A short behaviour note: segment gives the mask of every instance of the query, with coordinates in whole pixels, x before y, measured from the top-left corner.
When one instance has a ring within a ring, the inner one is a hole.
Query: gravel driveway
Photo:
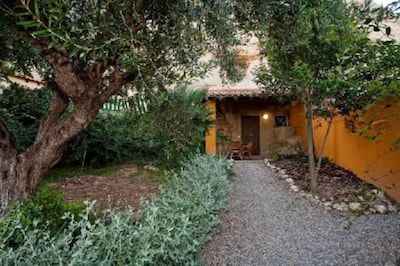
[[[331,212],[326,213],[324,209],[312,203],[306,199],[289,190],[286,182],[275,177],[273,173],[261,162],[249,161],[240,161],[235,163],[234,169],[236,174],[231,186],[229,205],[223,216],[223,224],[220,232],[207,245],[202,256],[202,263],[212,265],[396,265],[400,265],[400,215],[371,215],[358,217]]]

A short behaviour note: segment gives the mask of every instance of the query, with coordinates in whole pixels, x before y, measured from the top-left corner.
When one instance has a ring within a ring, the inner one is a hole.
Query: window
[[[277,115],[275,116],[274,117],[274,127],[287,127],[288,125],[288,119],[286,115]]]

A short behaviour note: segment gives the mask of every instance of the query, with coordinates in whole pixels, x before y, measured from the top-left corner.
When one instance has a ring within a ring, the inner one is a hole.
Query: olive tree
[[[194,1],[174,0],[90,0],[86,1],[74,0],[59,1],[51,0],[0,0],[0,29],[0,78],[8,83],[7,75],[17,72],[28,75],[34,71],[39,73],[46,84],[47,89],[52,90],[52,98],[47,115],[42,119],[34,143],[24,151],[18,152],[15,146],[15,140],[5,124],[0,120],[0,216],[4,215],[12,202],[24,198],[35,190],[43,174],[60,160],[67,142],[75,135],[87,127],[95,118],[104,102],[123,88],[130,87],[136,90],[161,90],[180,80],[184,80],[204,72],[207,66],[201,59],[203,55],[209,52],[214,54],[220,60],[224,75],[229,78],[238,73],[234,68],[235,51],[234,46],[239,42],[235,36],[234,10],[233,1],[223,0],[198,0]]]

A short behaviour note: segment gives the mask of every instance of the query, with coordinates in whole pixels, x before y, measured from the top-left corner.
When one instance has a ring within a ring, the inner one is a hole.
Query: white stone
[[[308,193],[307,192],[306,196],[308,199],[312,199],[313,197],[313,195]]]
[[[375,194],[378,194],[378,190],[376,189],[372,189],[371,192]]]
[[[361,204],[358,202],[352,202],[348,204],[350,205],[349,206],[350,210],[355,211],[357,211],[361,209]]]
[[[374,208],[369,208],[368,212],[369,211],[371,213],[375,213],[378,211]]]
[[[325,202],[324,205],[326,207],[331,207],[332,206],[332,202]]]
[[[397,207],[393,206],[394,205],[389,205],[388,207],[388,211],[391,212],[397,212]]]
[[[294,185],[290,187],[292,191],[293,190],[295,192],[299,192],[299,188],[296,186]]]
[[[294,183],[294,180],[292,178],[288,178],[287,177],[286,182],[290,183]]]
[[[378,198],[383,199],[385,198],[385,195],[383,191],[379,191],[377,194]]]
[[[312,197],[311,201],[316,204],[320,204],[321,203],[319,199],[313,198]]]
[[[381,214],[385,214],[387,212],[387,208],[383,205],[375,205],[374,207],[377,211],[378,212]]]
[[[361,201],[365,201],[365,200],[362,196],[358,196],[358,199]]]
[[[337,203],[333,204],[333,208],[334,208],[340,211],[348,211],[348,206],[347,204],[342,202],[343,203]]]
[[[289,178],[289,175],[285,174],[282,174],[281,177],[287,179],[285,178]]]

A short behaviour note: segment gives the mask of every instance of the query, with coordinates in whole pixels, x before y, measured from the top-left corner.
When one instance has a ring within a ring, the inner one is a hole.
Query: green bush
[[[267,158],[273,161],[276,161],[280,159],[281,157],[281,155],[278,149],[269,149],[266,153]]]
[[[51,98],[51,91],[44,89],[28,89],[14,84],[7,88],[0,88],[3,92],[0,95],[0,119],[7,127],[13,135],[15,139],[18,150],[24,150],[34,141],[39,125],[41,118],[47,114],[48,109]]]
[[[136,127],[136,119],[135,115],[129,112],[113,113],[115,112],[101,112],[89,128],[79,134],[71,140],[62,160],[62,163],[70,165],[79,164],[83,161],[87,164],[98,166],[111,163],[120,162],[136,154],[134,139]]]
[[[184,160],[201,150],[206,130],[212,123],[209,117],[209,112],[202,102],[203,96],[202,92],[181,89],[170,92],[160,92],[151,97],[147,105],[147,111],[143,113],[137,113],[133,111],[117,112],[101,112],[89,129],[81,133],[72,140],[62,162],[70,164],[77,164],[84,160],[89,164],[99,165],[107,163],[119,162],[140,157],[149,158],[168,168],[176,167]]]
[[[204,93],[200,91],[187,90],[182,89],[174,91],[159,93],[152,99],[148,107],[148,112],[139,120],[138,135],[138,145],[139,143],[154,154],[159,163],[170,168],[179,166],[180,162],[188,158],[197,152],[202,151],[204,138],[208,127],[213,123],[210,119],[210,112],[203,103]]]
[[[35,230],[26,230],[20,226],[15,229],[21,231],[25,241],[19,248],[10,248],[5,240],[9,237],[3,232],[0,236],[0,265],[18,265],[26,263],[41,265],[65,264],[78,265],[177,265],[198,264],[198,255],[201,248],[219,224],[219,212],[226,204],[228,184],[227,179],[230,165],[228,161],[207,156],[197,156],[193,159],[185,163],[179,175],[173,176],[170,186],[164,191],[161,196],[142,208],[140,221],[137,221],[132,213],[124,214],[111,210],[106,213],[102,218],[91,222],[90,215],[93,204],[88,206],[86,210],[80,214],[80,221],[69,214],[63,216],[69,221],[68,226],[63,232],[55,236]]]
[[[69,221],[65,219],[61,219],[65,212],[69,212],[78,215],[85,207],[82,202],[66,202],[63,195],[54,191],[49,186],[41,186],[33,196],[28,197],[25,201],[16,203],[12,208],[10,215],[4,220],[0,222],[0,235],[7,235],[7,239],[3,239],[8,247],[19,247],[24,241],[24,233],[16,228],[22,228],[27,231],[38,230],[38,232],[47,232],[51,235],[55,235],[61,232],[67,226]]]

